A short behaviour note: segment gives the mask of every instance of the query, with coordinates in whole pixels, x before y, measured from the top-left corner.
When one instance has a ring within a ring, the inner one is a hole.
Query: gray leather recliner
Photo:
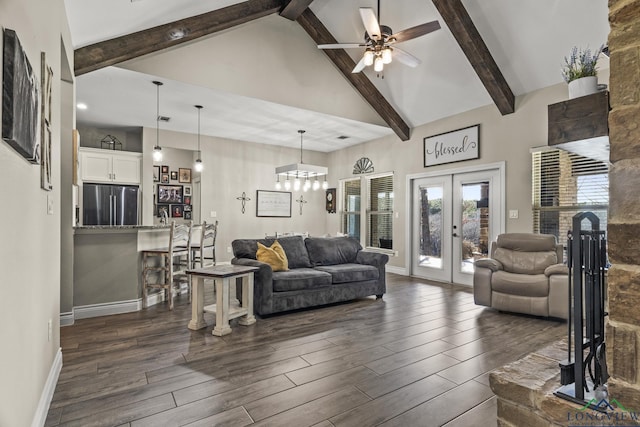
[[[498,236],[497,241],[491,244],[490,258],[477,260],[475,264],[474,281],[474,299],[476,304],[490,307],[503,311],[514,312],[547,317],[568,318],[568,268],[563,263],[563,247],[556,242],[555,236],[551,235],[527,233],[506,233]]]

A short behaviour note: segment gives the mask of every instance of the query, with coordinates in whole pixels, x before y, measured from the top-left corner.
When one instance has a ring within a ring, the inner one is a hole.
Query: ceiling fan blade
[[[416,67],[421,64],[421,60],[409,53],[405,51],[394,46],[393,49],[393,59],[395,59],[402,63],[411,67]]]
[[[352,71],[352,73],[358,73],[362,71],[365,67],[364,59],[364,55],[359,62],[356,65]]]
[[[441,28],[441,27],[438,21],[432,21],[430,22],[413,27],[400,31],[397,33],[392,35],[390,38],[395,39],[395,43],[405,41],[425,35],[429,33],[437,30]]]
[[[320,49],[341,49],[354,48],[358,48],[366,46],[365,44],[357,43],[337,43],[335,44],[324,44],[318,45],[319,50]]]
[[[372,40],[379,40],[381,37],[381,33],[380,26],[376,17],[375,13],[372,8],[360,8],[360,15],[366,30]]]

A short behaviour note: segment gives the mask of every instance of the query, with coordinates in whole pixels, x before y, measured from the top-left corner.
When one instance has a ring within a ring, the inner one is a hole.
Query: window
[[[556,235],[560,243],[566,243],[567,233],[572,227],[572,217],[580,212],[590,211],[597,215],[600,220],[600,230],[606,230],[607,224],[608,196],[608,167],[606,163],[561,150],[553,150],[532,153],[532,180],[533,212],[534,232]],[[582,226],[589,227],[591,223],[587,222]]]
[[[342,232],[359,240],[364,247],[385,249],[389,250],[393,249],[393,174],[386,174],[345,180],[341,182],[342,192]],[[366,219],[364,226],[361,222],[361,217]]]

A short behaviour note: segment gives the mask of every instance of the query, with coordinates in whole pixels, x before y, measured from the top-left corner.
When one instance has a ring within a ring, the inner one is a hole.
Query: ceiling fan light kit
[[[378,18],[372,8],[364,7],[360,9],[360,15],[365,28],[364,43],[339,43],[318,45],[318,49],[329,49],[366,48],[363,56],[351,72],[358,73],[367,67],[372,66],[377,73],[383,72],[384,66],[391,63],[394,58],[408,66],[415,67],[421,63],[420,59],[394,46],[395,43],[407,41],[427,34],[441,28],[438,21],[433,21],[403,30],[394,34],[390,27],[379,23],[380,2],[378,0]]]
[[[308,164],[305,164],[302,157],[303,153],[303,135],[306,130],[298,130],[300,137],[300,163],[296,163],[277,167],[275,168],[276,180],[275,187],[278,191],[283,186],[285,190],[289,191],[292,186],[290,178],[293,178],[293,187],[294,191],[299,191],[302,187],[303,191],[308,191],[311,187],[315,190],[320,189],[320,184],[317,180],[321,175],[326,177],[321,187],[328,186],[326,179],[328,171],[328,167]],[[281,175],[285,179],[283,184],[280,179]],[[317,183],[317,187],[315,182],[311,182],[314,177]],[[304,185],[302,182],[304,179]]]

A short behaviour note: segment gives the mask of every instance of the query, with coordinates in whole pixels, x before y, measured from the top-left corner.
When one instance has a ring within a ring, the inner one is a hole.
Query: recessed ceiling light
[[[89,107],[84,103],[78,103],[76,107],[77,107],[77,109],[81,110],[85,110]]]

